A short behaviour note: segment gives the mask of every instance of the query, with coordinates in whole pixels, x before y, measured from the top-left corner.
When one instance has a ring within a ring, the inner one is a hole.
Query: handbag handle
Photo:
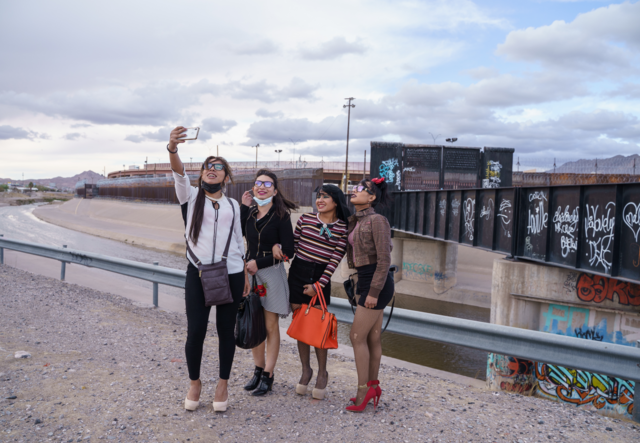
[[[318,281],[313,284],[316,294],[311,300],[304,315],[308,314],[312,306],[314,306],[317,299],[320,303],[322,312],[323,311],[322,319],[323,321],[327,312],[327,307],[324,299],[322,287]]]

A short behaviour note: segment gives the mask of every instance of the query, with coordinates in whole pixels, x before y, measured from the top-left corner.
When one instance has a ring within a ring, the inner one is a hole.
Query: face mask
[[[256,198],[258,197],[253,197],[254,201],[259,205],[257,206],[264,206],[272,202],[273,196],[272,196],[263,200]]]
[[[210,184],[203,181],[202,180],[201,186],[205,191],[211,193],[215,193],[219,192],[222,188],[221,184],[220,183],[214,184]]]

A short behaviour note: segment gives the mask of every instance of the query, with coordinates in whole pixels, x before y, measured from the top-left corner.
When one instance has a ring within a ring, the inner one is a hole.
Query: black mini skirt
[[[363,306],[370,289],[371,282],[377,267],[377,263],[366,265],[357,268],[358,279],[356,292],[359,296],[358,305]],[[395,289],[393,273],[389,270],[385,284],[378,297],[378,301],[375,310],[382,310],[389,304],[393,297]]]
[[[288,280],[289,288],[289,302],[292,304],[310,304],[311,298],[303,293],[304,285],[316,283],[321,278],[327,265],[303,260],[296,257],[292,262],[289,272]],[[326,304],[330,304],[331,283],[330,282],[323,288],[323,293]]]

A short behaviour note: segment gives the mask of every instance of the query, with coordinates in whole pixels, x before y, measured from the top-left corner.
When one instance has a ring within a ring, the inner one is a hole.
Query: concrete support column
[[[402,278],[409,281],[422,282],[432,284],[435,293],[440,294],[456,285],[457,255],[458,245],[441,241],[424,239],[406,236],[398,239],[402,241]]]
[[[396,273],[394,279],[396,283],[403,279],[403,254],[404,238],[394,237],[392,240],[393,248],[391,254],[391,264],[399,267],[400,272]]]

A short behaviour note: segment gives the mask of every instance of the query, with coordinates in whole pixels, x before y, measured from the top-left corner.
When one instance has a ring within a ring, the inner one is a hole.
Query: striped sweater
[[[321,237],[320,232],[323,226],[323,222],[318,217],[317,213],[305,213],[299,219],[296,226],[294,234],[294,247],[297,258],[316,263],[327,264],[324,272],[319,281],[322,287],[329,283],[332,275],[345,254],[347,242],[347,225],[344,221],[339,220],[332,224],[327,225],[331,233],[331,239],[325,232]]]

